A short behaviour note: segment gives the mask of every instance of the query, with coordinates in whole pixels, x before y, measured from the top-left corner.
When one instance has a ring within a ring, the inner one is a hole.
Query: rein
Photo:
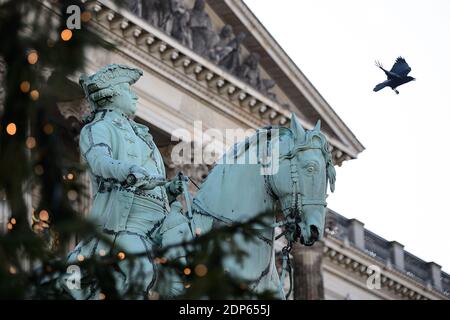
[[[293,285],[292,265],[290,259],[290,252],[295,241],[300,237],[297,225],[301,220],[301,215],[304,206],[311,205],[316,205],[327,206],[326,201],[315,199],[305,199],[300,191],[299,170],[296,162],[292,160],[297,152],[305,150],[314,149],[323,150],[318,147],[297,146],[287,154],[280,157],[280,159],[287,159],[290,163],[290,171],[292,186],[291,206],[283,209],[284,220],[280,222],[271,225],[272,228],[285,226],[286,230],[275,238],[277,241],[280,237],[285,236],[287,240],[288,244],[282,248],[282,270],[278,292],[282,292],[282,290],[287,272],[289,276],[289,291],[285,296],[286,300],[290,295],[292,291]],[[195,234],[193,228],[193,212],[203,215],[209,216],[227,224],[233,221],[224,221],[215,215],[200,207],[198,203],[195,205],[199,208],[191,208],[191,201],[187,186],[186,180],[189,179],[197,189],[201,188],[188,177],[183,180],[183,184],[184,194],[188,209],[189,226],[194,238]],[[278,201],[279,197],[277,196],[276,187],[273,182],[273,175],[264,175],[264,183],[267,195],[274,201]],[[269,244],[273,250],[274,243],[268,241],[263,236],[262,240]],[[258,279],[256,285],[262,279],[263,273]],[[284,211],[289,211],[286,215]]]

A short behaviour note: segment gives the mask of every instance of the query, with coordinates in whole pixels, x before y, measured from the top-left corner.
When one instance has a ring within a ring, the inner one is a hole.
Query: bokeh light
[[[184,274],[186,275],[190,275],[191,273],[191,269],[189,268],[185,268],[183,271]]]
[[[48,123],[49,124],[46,124],[43,128],[44,133],[48,135],[50,135],[54,132],[54,128],[53,125],[52,125]]]
[[[61,32],[61,39],[64,41],[68,41],[72,38],[73,34],[71,30],[70,29],[66,29]]]
[[[197,276],[202,277],[206,275],[208,271],[208,269],[204,264],[200,264],[195,267],[195,272]]]
[[[35,89],[30,92],[30,97],[33,101],[37,101],[39,98],[40,94],[38,90]]]
[[[86,11],[81,14],[81,21],[84,23],[86,23],[90,21],[92,17],[92,13],[88,11]]]
[[[15,135],[17,131],[17,128],[15,123],[11,123],[6,126],[6,133],[10,135],[11,136]]]
[[[48,221],[49,219],[49,214],[47,210],[41,210],[39,213],[39,219],[42,221]]]
[[[67,194],[68,198],[71,201],[73,201],[77,200],[78,197],[78,193],[74,190],[69,190]]]
[[[42,165],[36,165],[34,168],[34,170],[35,174],[39,176],[44,174],[44,169]]]
[[[30,51],[27,57],[27,60],[29,64],[33,65],[37,63],[39,58],[37,51],[33,50],[31,51]]]
[[[20,90],[24,93],[30,92],[29,91],[31,87],[31,86],[30,82],[26,81],[22,81],[20,85]]]
[[[26,146],[28,149],[32,149],[35,148],[36,144],[36,139],[33,137],[28,137],[26,140]]]

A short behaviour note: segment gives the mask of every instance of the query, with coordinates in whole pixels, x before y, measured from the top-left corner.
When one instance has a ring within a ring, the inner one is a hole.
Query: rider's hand
[[[150,175],[146,169],[138,166],[134,165],[130,168],[130,172],[135,178],[133,186],[140,189],[149,190],[153,189],[158,186],[164,186],[167,181],[165,177],[161,175]]]
[[[144,179],[143,183],[139,186],[138,187],[144,190],[149,190],[153,189],[158,186],[164,186],[167,182],[166,178],[164,176],[160,175],[150,175],[145,178]]]
[[[183,192],[183,182],[177,177],[171,181],[166,184],[166,188],[175,198]]]

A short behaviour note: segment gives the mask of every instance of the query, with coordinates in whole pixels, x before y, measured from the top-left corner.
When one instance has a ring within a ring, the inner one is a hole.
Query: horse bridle
[[[284,216],[292,218],[290,219],[300,218],[297,213],[303,213],[303,207],[309,205],[318,205],[322,206],[327,207],[327,202],[323,200],[317,199],[306,199],[303,195],[300,190],[299,172],[297,162],[292,160],[297,152],[305,150],[318,149],[322,151],[322,149],[318,147],[297,147],[294,151],[280,157],[280,160],[287,159],[289,160],[291,181],[292,185],[292,189],[291,206],[282,209],[284,214],[285,210],[290,212]],[[264,179],[266,191],[271,198],[275,201],[279,200],[279,193],[277,193],[277,189],[275,184],[273,180],[273,175],[264,175]]]
[[[293,161],[297,152],[305,150],[316,149],[322,150],[322,148],[314,147],[297,147],[286,155],[281,156],[279,160],[287,159],[289,160],[292,189],[291,206],[286,208],[282,208],[283,211],[284,219],[281,223],[277,223],[273,226],[285,226],[285,231],[276,237],[276,240],[285,235],[288,243],[282,249],[282,273],[280,277],[280,283],[277,291],[281,291],[287,271],[289,275],[289,282],[290,284],[288,293],[285,295],[286,299],[290,296],[293,286],[292,268],[290,260],[290,254],[294,242],[301,237],[301,232],[298,227],[298,225],[301,221],[301,215],[303,212],[303,207],[310,205],[320,205],[326,207],[327,205],[326,201],[317,199],[305,199],[301,192],[298,166],[296,161]],[[264,175],[264,182],[267,194],[275,201],[279,201],[279,192],[277,195],[277,189],[273,179],[273,175]],[[289,211],[287,215],[285,211]]]

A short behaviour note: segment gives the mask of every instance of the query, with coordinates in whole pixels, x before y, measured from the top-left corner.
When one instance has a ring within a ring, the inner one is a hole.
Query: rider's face
[[[135,114],[137,107],[136,105],[138,98],[137,94],[132,91],[129,84],[121,84],[119,88],[120,94],[112,98],[111,106],[119,110],[126,115],[131,116]]]

